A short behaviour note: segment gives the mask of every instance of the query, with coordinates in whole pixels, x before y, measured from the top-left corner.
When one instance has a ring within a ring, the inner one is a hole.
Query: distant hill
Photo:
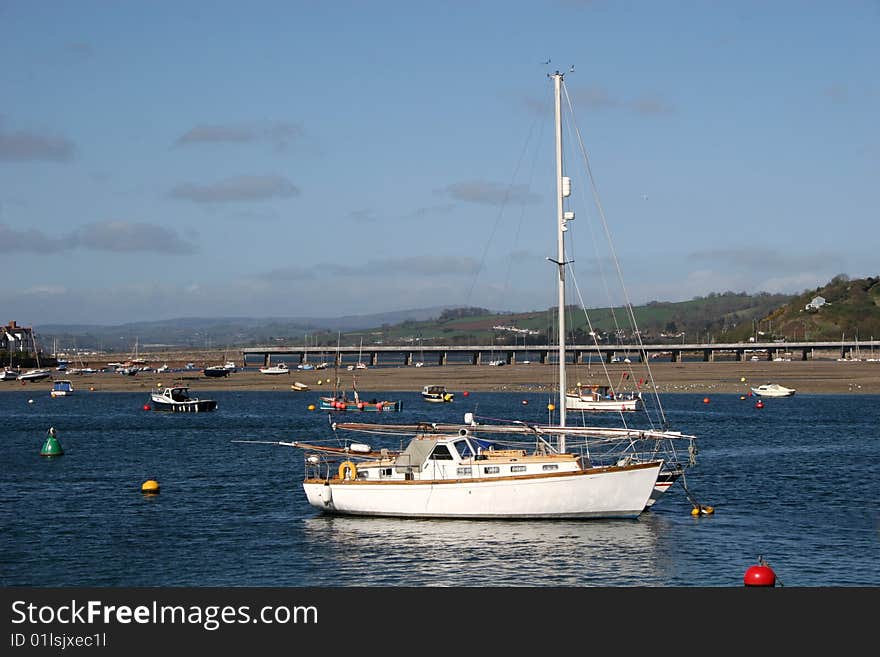
[[[193,318],[123,324],[115,326],[51,325],[36,327],[42,351],[49,351],[54,340],[60,351],[76,348],[118,353],[132,352],[136,341],[140,350],[176,349],[219,350],[256,346],[307,344],[312,347],[354,346],[360,344],[414,344],[488,345],[543,344],[555,341],[555,309],[521,313],[499,312],[483,308],[430,307],[377,314],[328,318]],[[715,293],[681,302],[652,302],[632,309],[644,343],[715,342],[744,342],[749,339],[834,340],[842,338],[880,339],[880,278],[851,279],[841,274],[825,285],[798,295],[733,293]],[[634,338],[625,313],[620,309],[589,309],[589,327],[582,309],[571,307],[567,311],[569,340],[578,343],[591,343],[590,328],[605,342],[631,342]],[[818,296],[826,301],[816,309],[807,310],[807,306]]]
[[[338,332],[345,333],[400,323],[406,321],[423,321],[438,317],[445,307],[430,307],[364,315],[355,315],[332,318],[245,318],[241,317],[201,318],[185,318],[148,322],[136,322],[110,326],[92,325],[44,325],[35,327],[40,348],[44,351],[51,350],[54,341],[59,351],[73,349],[94,349],[117,353],[131,351],[137,341],[139,349],[146,350],[169,347],[187,349],[219,349],[263,345],[304,343],[336,346]]]

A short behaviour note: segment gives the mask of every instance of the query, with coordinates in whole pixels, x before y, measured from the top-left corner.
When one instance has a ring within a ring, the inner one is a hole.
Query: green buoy
[[[50,427],[48,431],[48,436],[40,452],[41,456],[49,457],[60,456],[64,454],[64,452],[59,442],[56,437],[56,431],[54,427]]]

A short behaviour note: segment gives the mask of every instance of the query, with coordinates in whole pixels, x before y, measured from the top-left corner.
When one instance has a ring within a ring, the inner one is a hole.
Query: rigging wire
[[[623,280],[622,270],[611,237],[604,211],[581,134],[576,124],[572,121],[572,125],[577,137],[577,140],[589,180],[593,197],[614,265],[617,272],[625,302],[624,306],[632,326],[637,326],[631,300],[626,286]],[[665,413],[647,356],[642,339],[641,332],[636,331],[634,336],[640,348],[640,356],[645,365],[657,407],[661,423],[664,427],[668,425]],[[566,101],[569,107],[569,115],[573,117],[573,110],[570,97],[564,84],[563,89]]]
[[[538,122],[536,118],[530,128],[528,136],[521,152],[513,173],[511,181],[506,190],[489,236],[485,243],[478,266],[472,278],[470,287],[465,297],[466,305],[470,305],[475,287],[480,274],[485,268],[486,259],[489,248],[493,242],[508,203],[511,197],[511,191],[513,187],[513,181],[515,181],[534,133],[535,126]]]

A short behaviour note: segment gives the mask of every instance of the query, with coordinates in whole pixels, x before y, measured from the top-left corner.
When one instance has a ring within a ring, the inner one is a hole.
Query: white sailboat
[[[416,426],[334,423],[334,429],[412,436],[406,448],[398,451],[352,442],[341,448],[298,442],[277,443],[305,450],[306,473],[303,486],[309,504],[330,514],[460,518],[601,518],[638,516],[683,473],[683,465],[673,458],[669,464],[659,446],[682,440],[693,447],[694,437],[663,429],[647,430],[601,427],[566,427],[567,412],[565,306],[566,259],[565,236],[574,213],[565,210],[572,180],[563,175],[561,102],[564,74],[557,72],[550,76],[554,82],[556,157],[556,218],[557,254],[554,260],[558,271],[558,425],[535,426],[518,420],[505,424],[478,424],[472,414],[467,414],[463,425],[420,424]]]
[[[42,368],[40,364],[39,351],[37,346],[35,333],[32,333],[33,337],[34,349],[37,367],[20,373],[16,378],[21,381],[26,382],[42,380],[50,377],[52,373],[51,369]]]
[[[271,356],[270,356],[266,366],[259,369],[261,374],[272,375],[289,374],[289,368],[286,362],[281,362],[274,365],[271,364]]]

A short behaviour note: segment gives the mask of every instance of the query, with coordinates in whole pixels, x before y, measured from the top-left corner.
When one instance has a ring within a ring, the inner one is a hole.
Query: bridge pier
[[[506,354],[506,361],[507,365],[511,365],[516,363],[516,358],[515,351],[508,351]]]
[[[438,361],[438,365],[443,366],[447,365],[448,353],[444,351],[440,353]]]
[[[413,352],[406,352],[404,356],[404,365],[407,366],[411,366],[413,363]]]
[[[714,350],[710,349],[703,349],[703,362],[714,362],[715,358]]]
[[[671,349],[671,362],[674,363],[680,362],[682,357],[682,354],[680,350],[673,349],[672,351]]]
[[[370,366],[376,366],[378,363],[378,352],[371,352],[369,358],[369,360]]]
[[[809,359],[809,355],[812,350],[806,348],[802,350],[802,359],[803,361],[807,361]]]
[[[542,364],[547,364],[548,356],[549,352],[545,350],[541,350],[539,353],[539,362]]]
[[[475,365],[480,365],[481,363],[481,359],[482,353],[479,351],[477,351],[472,354],[472,364]]]

